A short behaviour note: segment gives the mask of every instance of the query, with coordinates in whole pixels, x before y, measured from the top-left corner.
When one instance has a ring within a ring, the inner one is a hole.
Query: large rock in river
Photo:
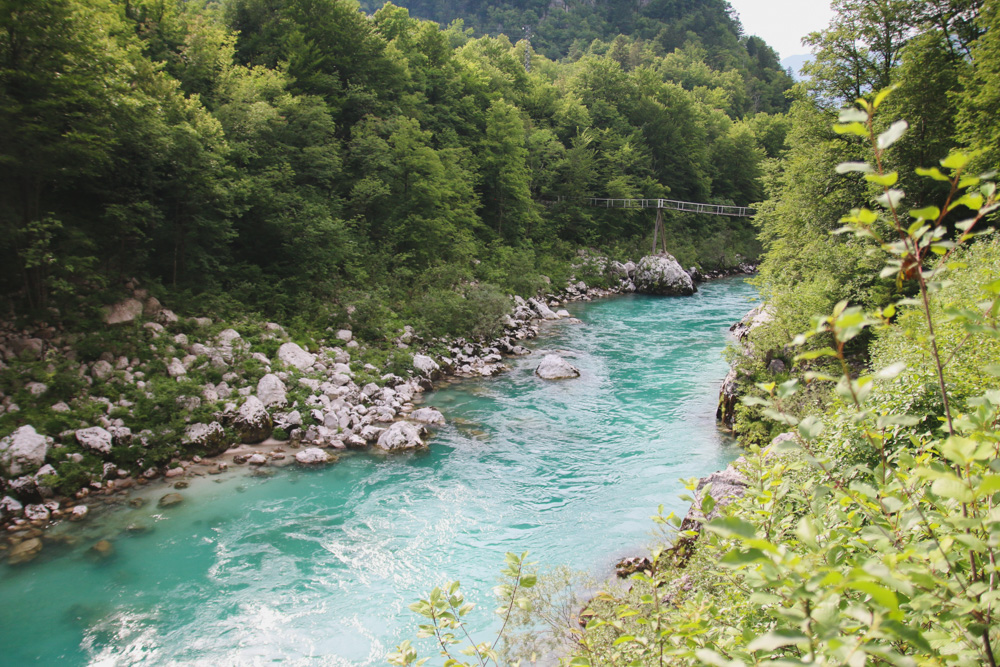
[[[39,469],[44,463],[49,447],[53,442],[51,438],[38,434],[32,426],[26,425],[17,429],[12,433],[0,441],[0,464],[5,467],[10,476],[17,476],[33,472]]]
[[[660,295],[691,295],[696,291],[691,277],[679,264],[674,257],[668,254],[660,254],[643,257],[635,269],[634,283],[638,292],[642,293]]]
[[[547,354],[536,369],[535,372],[540,378],[549,380],[560,379],[575,378],[580,376],[580,371],[574,367],[565,360],[557,355],[553,354]]]
[[[421,438],[421,429],[413,423],[402,421],[395,422],[381,433],[375,446],[384,451],[388,452],[412,450],[426,446]]]

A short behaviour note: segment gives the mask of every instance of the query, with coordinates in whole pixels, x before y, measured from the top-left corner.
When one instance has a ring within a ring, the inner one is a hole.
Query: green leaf
[[[907,121],[903,120],[899,120],[894,123],[884,132],[878,136],[877,141],[878,148],[883,149],[889,148],[901,138],[909,127]]]
[[[936,167],[930,168],[917,168],[916,173],[921,176],[932,178],[933,180],[946,182],[950,180],[948,176],[944,174]]]
[[[865,124],[861,122],[852,122],[844,124],[836,124],[832,127],[837,134],[851,134],[862,137],[868,137],[868,130]]]
[[[899,88],[900,84],[896,83],[889,86],[883,89],[877,93],[872,104],[872,109],[877,109],[890,93]]]
[[[751,652],[762,651],[772,651],[782,647],[801,643],[808,642],[808,637],[799,631],[791,629],[783,629],[781,630],[773,630],[765,635],[757,637],[747,645],[747,650]]]
[[[824,428],[824,424],[814,415],[808,415],[802,420],[798,426],[799,434],[807,441],[812,441],[820,436]]]
[[[965,483],[952,474],[948,476],[936,479],[933,483],[931,488],[932,492],[941,497],[960,501],[966,503],[974,501],[974,494]]]
[[[898,172],[892,172],[885,174],[865,174],[865,180],[871,183],[888,188],[894,186],[898,181]]]
[[[898,610],[898,599],[895,592],[877,583],[870,581],[855,581],[848,584],[848,588],[867,594],[871,597],[873,601],[883,607],[893,611]]]
[[[929,220],[937,220],[941,212],[939,208],[935,206],[929,206],[927,207],[910,211],[909,214],[913,218]]]
[[[948,157],[940,161],[940,164],[945,168],[954,170],[963,169],[971,161],[972,155],[963,151],[953,151]]]
[[[736,517],[719,517],[706,524],[706,528],[712,532],[723,537],[729,537],[752,538],[756,537],[756,528],[751,524]]]
[[[806,360],[811,360],[823,357],[836,357],[837,353],[831,348],[827,347],[822,349],[805,352],[795,356],[795,361]]]

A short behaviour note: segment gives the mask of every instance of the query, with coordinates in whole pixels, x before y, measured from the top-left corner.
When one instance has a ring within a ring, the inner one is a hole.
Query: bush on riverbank
[[[992,176],[966,173],[974,153],[955,151],[922,176],[950,183],[949,210],[964,208],[965,221],[946,224],[947,207],[902,208],[903,192],[893,189],[899,175],[886,167],[890,148],[905,133],[905,124],[876,125],[875,111],[889,91],[842,113],[838,131],[865,137],[872,157],[869,164],[842,165],[840,172],[860,171],[883,192],[874,211],[857,208],[843,218],[845,232],[864,241],[874,236],[882,253],[883,277],[896,277],[897,294],[890,303],[868,308],[842,300],[779,350],[797,365],[791,377],[764,366],[764,347],[751,350],[757,372],[772,376],[743,401],[767,419],[762,441],[776,424],[787,433],[764,448],[754,445],[738,468],[746,489],[714,519],[671,520],[678,533],[673,548],[655,550],[650,568],[633,576],[627,593],[599,593],[583,613],[587,628],[578,634],[568,665],[746,664],[993,664],[1000,636],[994,608],[1000,589],[996,550],[1000,540],[1000,474],[1000,275],[1000,243],[984,221],[1000,206]],[[705,516],[716,504],[710,490],[694,498]],[[825,387],[803,400],[804,387]]]

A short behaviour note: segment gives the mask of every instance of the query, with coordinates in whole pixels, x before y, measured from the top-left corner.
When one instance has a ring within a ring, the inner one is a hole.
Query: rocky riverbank
[[[246,466],[261,470],[284,464],[311,466],[335,463],[339,452],[350,448],[385,453],[425,448],[428,431],[445,422],[443,414],[430,407],[418,407],[421,394],[440,379],[497,375],[505,369],[504,357],[529,353],[521,343],[536,336],[545,322],[570,319],[563,304],[636,291],[662,291],[665,275],[677,283],[681,294],[695,283],[668,255],[643,259],[647,266],[662,268],[652,288],[632,263],[622,264],[591,256],[582,260],[601,263],[612,278],[610,287],[592,288],[579,281],[532,299],[515,298],[502,335],[491,341],[423,339],[408,326],[399,334],[381,366],[365,361],[371,355],[348,328],[332,331],[312,348],[298,344],[275,322],[235,330],[204,317],[181,319],[134,285],[131,297],[105,310],[104,326],[127,337],[136,353],[117,355],[103,352],[95,362],[78,363],[76,342],[52,326],[16,331],[9,328],[0,335],[0,350],[23,382],[2,397],[3,412],[40,418],[33,423],[24,423],[0,442],[0,464],[5,474],[0,512],[8,541],[0,546],[12,563],[26,562],[38,555],[48,539],[45,529],[63,521],[84,521],[95,512],[127,502],[132,490],[163,478],[171,487],[183,487],[192,476],[217,475]],[[66,382],[66,374],[75,382],[76,395],[63,401],[43,379]],[[144,416],[160,409],[174,412],[168,423],[144,424]],[[19,407],[19,402],[43,406],[52,395],[46,410]]]

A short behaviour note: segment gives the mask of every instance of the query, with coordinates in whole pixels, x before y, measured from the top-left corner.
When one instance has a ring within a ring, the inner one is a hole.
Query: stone
[[[251,465],[258,466],[265,465],[267,462],[267,458],[265,455],[258,453],[252,455],[247,459],[247,463]]]
[[[45,505],[39,504],[30,504],[24,507],[24,517],[31,521],[48,521],[51,515],[49,510]]]
[[[31,395],[38,396],[46,392],[49,388],[44,383],[36,382],[30,382],[26,384],[26,388]]]
[[[52,439],[37,433],[33,426],[25,424],[0,441],[0,462],[10,476],[17,476],[36,471],[43,465],[50,446],[54,443]]]
[[[564,319],[569,318],[571,317],[570,313],[566,310],[562,309],[557,311],[556,310],[556,314],[559,318]]]
[[[267,407],[274,406],[283,406],[287,404],[286,388],[284,383],[274,374],[268,373],[258,381],[256,394],[258,399]]]
[[[131,430],[127,427],[119,426],[111,426],[107,429],[112,437],[112,446],[115,447],[119,446],[126,447],[131,445],[133,437]]]
[[[168,493],[159,499],[158,506],[162,508],[168,508],[180,504],[183,500],[183,496],[178,493]]]
[[[23,512],[23,504],[11,496],[4,496],[0,502],[0,519],[6,519],[21,516]]]
[[[95,378],[101,380],[105,380],[113,374],[114,370],[113,366],[105,360],[97,360],[91,368],[91,375]]]
[[[721,422],[726,428],[732,429],[734,425],[735,415],[735,409],[739,399],[738,388],[738,376],[735,368],[731,368],[724,379],[721,387],[716,416],[717,421]]]
[[[163,325],[168,325],[176,323],[179,321],[179,317],[172,311],[164,308],[158,312],[155,318],[157,322]]]
[[[653,562],[647,557],[629,557],[621,560],[615,566],[617,577],[625,579],[638,572],[648,571],[653,573]]]
[[[238,411],[233,426],[242,442],[249,444],[259,443],[269,437],[273,429],[273,422],[264,405],[256,396],[249,396]]]
[[[142,302],[135,298],[124,300],[118,303],[105,307],[103,319],[106,324],[113,325],[131,322],[141,315],[144,307]]]
[[[155,297],[149,297],[143,305],[143,315],[148,318],[154,318],[159,314],[162,309],[162,303]]]
[[[185,471],[183,467],[178,466],[174,468],[169,469],[163,474],[167,478],[174,478],[183,475]]]
[[[29,562],[35,558],[39,554],[43,547],[41,539],[34,537],[23,541],[12,548],[8,556],[8,563],[11,565],[17,565]]]
[[[316,356],[306,351],[297,344],[293,342],[289,342],[281,345],[278,351],[278,359],[284,364],[295,368],[301,371],[307,371],[316,361]]]
[[[12,352],[17,358],[26,358],[39,359],[42,357],[45,345],[43,339],[31,337],[33,338],[16,338],[10,342]]]
[[[69,412],[71,409],[69,405],[61,401],[53,405],[49,408],[54,412],[61,413]]]
[[[325,451],[318,448],[308,448],[296,453],[295,458],[298,463],[305,465],[320,465],[328,463],[332,457]]]
[[[190,321],[194,324],[199,327],[207,327],[212,325],[213,321],[211,318],[205,317],[196,317],[194,318],[190,318],[189,322]]]
[[[443,425],[446,423],[443,414],[436,409],[428,407],[416,409],[410,416],[410,419],[417,422],[434,425]]]
[[[418,354],[413,357],[413,368],[423,375],[432,379],[435,379],[440,373],[440,365],[428,356]]]
[[[690,276],[679,264],[674,257],[668,254],[660,254],[643,257],[638,264],[635,273],[634,283],[638,292],[648,294],[673,296],[682,295],[691,295],[696,291]]]
[[[171,359],[167,366],[167,371],[169,376],[175,378],[186,375],[187,371],[182,361],[176,357]]]
[[[90,553],[101,559],[107,559],[114,555],[114,548],[112,543],[106,539],[101,539],[90,548]]]
[[[554,354],[546,354],[536,369],[535,374],[540,378],[549,380],[575,378],[580,376],[580,371],[559,356]]]
[[[409,422],[401,421],[394,423],[380,434],[376,444],[379,449],[388,452],[405,451],[426,447],[420,436],[420,428]]]
[[[343,329],[336,332],[336,337],[340,340],[346,343],[352,340],[354,334],[349,330]]]
[[[784,362],[780,359],[772,359],[772,361],[768,364],[767,369],[769,373],[774,374],[782,373],[786,371],[786,366]]]
[[[75,431],[75,437],[77,441],[82,447],[101,454],[107,454],[111,451],[113,440],[112,434],[108,431],[101,427],[90,427]]]
[[[528,304],[537,314],[541,319],[550,320],[556,320],[560,317],[554,312],[540,299],[533,299],[528,299]]]
[[[75,522],[84,520],[89,513],[89,508],[85,505],[75,505],[72,509],[69,517],[71,521]]]
[[[225,451],[228,447],[228,442],[223,428],[219,422],[214,421],[209,424],[196,423],[186,427],[184,439],[185,444],[193,444],[203,450],[206,455],[215,456]]]

